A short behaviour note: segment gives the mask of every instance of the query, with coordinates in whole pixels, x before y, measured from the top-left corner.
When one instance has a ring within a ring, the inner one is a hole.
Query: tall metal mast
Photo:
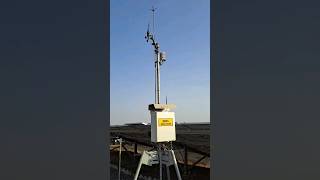
[[[155,64],[155,104],[149,104],[148,109],[150,111],[151,119],[151,142],[156,143],[157,149],[156,151],[144,151],[140,159],[134,178],[134,180],[138,180],[138,178],[142,163],[151,166],[154,164],[159,164],[159,179],[162,180],[162,166],[166,164],[167,177],[170,178],[169,166],[174,165],[175,167],[176,173],[178,180],[181,180],[181,177],[178,166],[172,146],[168,148],[168,143],[176,140],[175,121],[175,113],[170,111],[171,109],[175,108],[175,104],[167,104],[167,99],[165,104],[160,104],[160,67],[166,60],[164,52],[160,52],[160,47],[158,42],[156,42],[154,32],[154,23],[155,9],[156,8],[152,7],[153,29],[153,34],[149,30],[149,24],[145,38],[147,42],[151,42],[154,50]]]
[[[156,42],[154,32],[155,11],[156,10],[153,6],[151,10],[152,11],[153,21],[153,32],[152,34],[149,30],[149,25],[148,28],[145,38],[147,42],[151,41],[151,45],[152,45],[154,49],[155,61],[155,100],[155,104],[160,104],[160,67],[165,60],[165,54],[164,52],[160,52],[160,47],[158,42]]]

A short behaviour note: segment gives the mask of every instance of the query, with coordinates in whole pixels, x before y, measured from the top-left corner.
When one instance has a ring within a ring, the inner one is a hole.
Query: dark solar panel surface
[[[185,145],[190,148],[200,151],[207,154],[210,154],[210,123],[180,123],[176,125],[176,142],[175,143],[181,145]],[[115,137],[120,136],[125,137],[141,142],[146,143],[151,145],[150,138],[150,125],[136,124],[129,124],[131,125],[115,126],[111,126],[111,137]]]

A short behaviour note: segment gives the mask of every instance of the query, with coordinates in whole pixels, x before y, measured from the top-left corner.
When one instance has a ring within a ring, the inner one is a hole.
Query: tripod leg
[[[145,151],[143,151],[142,156],[141,155],[140,160],[135,174],[134,179],[135,180],[139,179],[138,178],[139,173],[142,165],[142,161],[145,155]]]
[[[166,166],[167,180],[170,180],[170,170],[168,165]]]
[[[159,168],[160,174],[160,178],[158,179],[162,180],[162,152],[160,147],[159,145],[158,152],[159,162],[159,166],[160,170]]]
[[[170,150],[172,159],[173,159],[174,165],[176,172],[178,180],[182,180],[179,170],[178,165],[176,160],[175,155],[173,150]]]

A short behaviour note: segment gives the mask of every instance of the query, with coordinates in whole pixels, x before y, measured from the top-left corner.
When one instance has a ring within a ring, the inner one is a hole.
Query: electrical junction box
[[[174,141],[176,140],[175,121],[175,114],[174,112],[162,111],[150,111],[151,117],[151,141],[154,142],[163,142]]]

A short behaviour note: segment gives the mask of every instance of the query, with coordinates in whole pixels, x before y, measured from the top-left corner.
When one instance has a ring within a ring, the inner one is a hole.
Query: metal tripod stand
[[[182,180],[177,163],[174,152],[171,145],[169,149],[164,143],[157,143],[157,150],[155,151],[143,151],[142,155],[139,162],[134,178],[134,180],[138,180],[139,173],[142,165],[143,164],[150,166],[154,164],[159,164],[159,171],[160,169],[159,179],[161,180],[163,179],[162,172],[162,168],[163,164],[167,166],[166,167],[167,179],[170,180],[170,173],[169,166],[174,165],[176,173],[178,180]]]

